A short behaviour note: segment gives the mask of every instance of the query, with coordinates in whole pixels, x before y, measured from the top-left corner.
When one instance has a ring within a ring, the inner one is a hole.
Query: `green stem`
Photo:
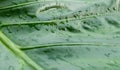
[[[10,40],[0,31],[0,41],[8,48],[13,52],[16,53],[14,54],[18,56],[31,66],[34,68],[36,69],[34,70],[45,70],[43,68],[39,66],[33,61],[24,53],[18,48],[17,47],[14,43]]]

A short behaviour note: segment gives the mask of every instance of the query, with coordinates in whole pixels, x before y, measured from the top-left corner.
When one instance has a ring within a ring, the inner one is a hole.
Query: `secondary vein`
[[[120,44],[116,44],[108,43],[53,43],[49,44],[45,44],[41,45],[43,44],[34,46],[30,46],[18,47],[22,50],[27,50],[41,48],[45,48],[49,47],[62,46],[77,46],[88,45],[101,46],[120,46]]]

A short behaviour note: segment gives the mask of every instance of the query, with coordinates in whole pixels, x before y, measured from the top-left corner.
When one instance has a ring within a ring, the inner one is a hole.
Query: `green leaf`
[[[1,0],[0,3],[0,69],[5,70],[119,70],[120,68],[120,42],[119,44],[120,38],[120,0],[65,0],[57,0],[59,1],[53,0],[11,0],[13,1],[7,0]]]

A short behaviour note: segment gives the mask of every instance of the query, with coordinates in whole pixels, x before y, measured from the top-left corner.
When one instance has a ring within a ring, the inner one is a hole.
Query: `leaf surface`
[[[15,0],[11,1],[7,0],[1,0],[0,3],[0,67],[4,70],[59,70],[119,70],[120,68],[120,42],[119,44],[120,38],[120,1],[118,0],[63,0],[58,1],[52,0]]]

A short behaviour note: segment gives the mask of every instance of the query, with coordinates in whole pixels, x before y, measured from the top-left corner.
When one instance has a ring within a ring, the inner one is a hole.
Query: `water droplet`
[[[77,18],[77,16],[75,15],[72,16],[75,18]]]
[[[9,70],[14,70],[14,67],[13,66],[9,66],[8,69]]]
[[[89,14],[89,15],[93,15],[93,12],[92,12],[90,13]]]
[[[80,66],[81,70],[85,70],[85,68],[81,67]]]
[[[68,21],[68,17],[65,17],[66,21],[67,23]]]
[[[55,31],[53,30],[50,31],[53,33],[55,33]]]
[[[62,22],[61,20],[60,24],[64,24],[63,20]]]
[[[27,11],[26,15],[32,18],[37,17],[33,14],[35,13],[28,13]]]
[[[78,13],[79,11],[79,13],[83,11],[79,10]]]
[[[33,24],[29,25],[28,25],[31,29],[33,26]]]
[[[91,49],[87,47],[86,50],[91,51]]]
[[[39,31],[40,29],[36,26],[34,24],[34,28]]]
[[[116,10],[115,6],[114,8],[113,6],[113,10]]]
[[[87,36],[91,36],[89,33]]]
[[[90,64],[88,64],[91,68],[96,69],[96,67]]]
[[[110,8],[107,8],[107,11],[110,12],[111,11]]]
[[[117,51],[112,49],[111,51],[114,53],[117,53]]]
[[[110,53],[106,53],[104,54],[106,57],[110,57]]]
[[[69,38],[64,39],[67,41],[70,41]]]
[[[107,63],[107,65],[114,67],[119,67],[119,64],[111,63]]]
[[[94,4],[94,5],[99,7],[101,5],[99,4]]]

